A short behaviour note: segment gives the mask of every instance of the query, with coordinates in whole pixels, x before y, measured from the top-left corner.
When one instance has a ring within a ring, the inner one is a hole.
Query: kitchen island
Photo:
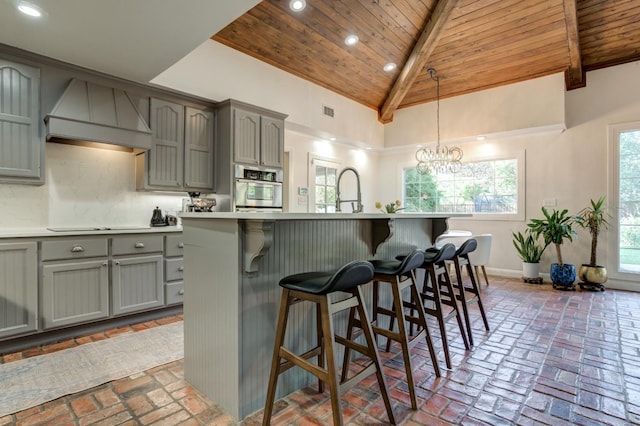
[[[431,246],[437,236],[446,231],[448,218],[467,216],[452,214],[340,214],[280,213],[183,213],[181,217],[184,231],[185,293],[184,297],[185,379],[237,419],[241,419],[263,407],[269,375],[280,296],[279,280],[285,276],[301,272],[335,270],[351,260],[389,259],[412,250]],[[310,305],[300,304],[290,313],[289,324],[295,327],[295,332],[288,331],[286,339],[288,347],[301,353],[312,347],[315,340],[315,314]],[[308,385],[316,379],[302,370],[293,368],[279,377],[277,398]],[[335,318],[335,328],[340,332],[346,328],[346,314]],[[390,294],[383,294],[382,299],[390,304]]]

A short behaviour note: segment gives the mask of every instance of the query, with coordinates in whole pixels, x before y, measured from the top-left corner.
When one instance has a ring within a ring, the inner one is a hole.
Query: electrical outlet
[[[548,207],[555,207],[557,204],[557,200],[554,198],[545,198],[543,201],[543,206]]]

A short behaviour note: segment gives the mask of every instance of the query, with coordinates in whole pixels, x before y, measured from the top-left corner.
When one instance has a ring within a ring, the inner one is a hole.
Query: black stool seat
[[[285,277],[280,280],[279,285],[283,288],[276,332],[273,356],[262,424],[266,426],[270,424],[278,378],[280,374],[295,366],[299,366],[319,379],[319,391],[323,392],[325,382],[329,386],[334,425],[343,425],[342,413],[339,401],[341,394],[375,372],[390,423],[396,424],[381,363],[360,285],[370,282],[374,277],[374,268],[371,263],[364,261],[352,261],[335,272],[306,272]],[[316,327],[317,339],[315,347],[299,355],[284,346],[284,342],[290,306],[298,302],[310,302],[316,305]],[[344,337],[334,334],[332,314],[350,309],[349,318],[355,318],[357,312],[358,320],[362,323],[366,344],[356,343],[350,336]],[[346,351],[354,350],[369,358],[372,362],[347,379],[348,368],[343,365],[342,374],[339,382],[334,347],[336,342],[344,345]],[[350,293],[350,297],[334,301],[330,300],[330,295],[337,292]],[[317,357],[317,365],[307,360]]]
[[[414,271],[424,263],[424,253],[420,250],[416,250],[401,260],[371,260],[375,272],[373,287],[373,321],[371,327],[376,335],[381,335],[387,338],[387,351],[389,351],[391,340],[396,341],[401,344],[408,388],[413,409],[417,409],[417,399],[410,354],[411,349],[424,337],[428,345],[436,376],[440,378],[440,372],[431,338],[428,330],[420,296],[416,283]],[[379,286],[382,281],[390,284],[393,297],[393,306],[388,308],[381,306],[379,294]],[[350,316],[347,334],[348,339],[357,337],[358,333],[354,333],[354,328],[366,329],[370,324],[364,324],[353,316]],[[390,323],[388,328],[379,327],[378,316],[385,315],[390,317]],[[410,337],[405,326],[405,322],[418,326],[418,333]],[[405,307],[419,306],[417,316],[405,314]],[[403,302],[402,291],[410,287],[410,302]],[[349,349],[345,350],[343,374],[344,374],[350,361],[349,356]],[[394,331],[394,325],[397,321],[398,331]]]
[[[473,303],[477,303],[483,320],[486,331],[490,330],[488,322],[480,295],[479,287],[468,255],[477,249],[477,241],[472,238],[465,241],[457,250],[453,259],[456,273],[456,286],[458,290],[457,299],[461,302],[469,341],[470,345],[474,345],[470,318],[468,306]],[[468,286],[463,282],[462,273],[462,267],[466,267],[470,282]],[[469,293],[473,297],[468,297]]]
[[[374,271],[371,263],[364,261],[352,261],[334,273],[328,272],[309,272],[297,274],[285,277],[279,282],[279,286],[292,290],[296,290],[318,295],[331,293],[337,291],[348,291],[359,285],[367,283],[373,279]]]
[[[434,250],[430,250],[425,253],[425,260],[421,267],[425,269],[424,281],[421,293],[425,312],[430,315],[435,317],[438,321],[445,357],[445,361],[448,368],[452,368],[445,322],[454,315],[457,321],[465,349],[469,350],[470,347],[456,300],[456,296],[447,269],[446,262],[454,259],[457,251],[454,245],[450,243],[446,243],[440,249]],[[452,309],[446,312],[444,306],[448,306]]]

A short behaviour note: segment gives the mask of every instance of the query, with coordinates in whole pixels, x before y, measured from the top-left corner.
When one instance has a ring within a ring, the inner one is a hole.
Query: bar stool
[[[425,269],[423,288],[421,293],[424,306],[424,311],[437,319],[441,335],[447,368],[452,369],[445,324],[448,319],[455,315],[466,351],[471,349],[463,326],[462,319],[456,301],[456,296],[448,273],[446,264],[447,260],[451,260],[455,257],[456,249],[454,245],[450,243],[446,243],[439,249],[430,249],[425,252],[425,260],[421,267]],[[452,309],[445,313],[445,306],[449,306]]]
[[[269,425],[272,413],[278,376],[296,365],[319,378],[319,392],[323,391],[324,383],[328,384],[330,394],[334,425],[343,425],[342,414],[339,401],[341,394],[375,371],[390,423],[396,424],[374,336],[371,328],[360,285],[370,282],[374,276],[373,266],[367,261],[356,261],[346,264],[335,273],[325,272],[310,272],[287,276],[280,280],[279,285],[283,288],[276,332],[274,350],[262,424]],[[290,306],[301,301],[307,301],[316,304],[317,330],[317,346],[301,355],[297,355],[283,346]],[[338,371],[335,361],[334,345],[336,341],[350,350],[355,350],[370,358],[372,362],[348,380],[345,376],[338,384]],[[351,309],[350,316],[354,316],[356,310],[361,321],[366,342],[366,346],[354,342],[334,334],[332,315],[347,309]],[[334,302],[330,301],[329,295],[336,292],[350,293],[352,297]],[[317,356],[317,365],[307,360]],[[325,355],[327,364],[325,369]]]
[[[399,342],[401,346],[412,407],[412,409],[417,410],[417,399],[410,353],[411,349],[424,337],[428,347],[436,376],[440,378],[440,371],[429,331],[427,325],[423,306],[415,278],[415,269],[424,263],[424,253],[420,250],[415,250],[402,260],[372,260],[371,262],[375,270],[373,281],[373,320],[372,327],[375,334],[387,337],[387,352],[389,349],[391,340]],[[391,310],[380,306],[379,293],[379,282],[386,282],[390,284],[393,297],[393,306]],[[354,337],[353,331],[354,327],[362,328],[367,326],[351,316],[348,325],[347,338]],[[390,317],[390,324],[389,329],[379,327],[378,315],[385,315]],[[419,331],[410,338],[407,332],[406,322],[417,325]],[[343,376],[349,365],[349,348],[344,353]],[[405,307],[417,307],[418,317],[405,314]],[[410,302],[404,302],[402,296],[402,290],[410,288]],[[393,330],[396,319],[398,326],[398,331]]]
[[[487,286],[489,286],[488,278],[485,266],[489,263],[492,241],[492,234],[482,234],[478,235],[474,235],[472,238],[476,240],[477,244],[477,249],[469,254],[469,259],[473,265],[479,287],[481,284],[481,278],[479,269],[481,269]]]
[[[455,266],[456,278],[456,286],[458,290],[457,299],[461,302],[467,331],[469,344],[474,345],[468,306],[473,303],[477,303],[485,326],[486,331],[490,331],[489,325],[481,299],[478,285],[475,277],[470,259],[470,254],[475,251],[477,247],[477,243],[476,239],[472,238],[465,241],[457,250],[453,258],[453,262]],[[469,276],[470,285],[465,285],[462,278],[462,267],[466,267],[466,271]],[[467,297],[468,294],[472,294],[472,297]]]

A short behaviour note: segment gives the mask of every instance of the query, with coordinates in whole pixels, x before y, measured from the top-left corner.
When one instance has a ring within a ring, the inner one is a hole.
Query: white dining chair
[[[485,267],[488,264],[489,260],[492,242],[492,234],[481,234],[472,236],[477,242],[477,249],[469,253],[469,259],[474,268],[478,283],[480,283],[480,279],[479,268],[481,268],[487,287],[489,283]]]

